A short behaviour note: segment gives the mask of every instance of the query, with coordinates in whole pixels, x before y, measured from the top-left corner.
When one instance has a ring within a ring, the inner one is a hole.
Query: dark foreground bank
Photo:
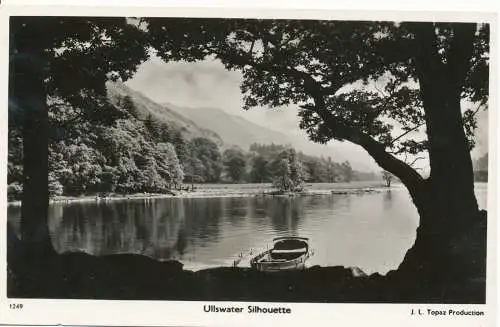
[[[160,262],[142,255],[125,254],[97,257],[82,253],[73,253],[43,257],[32,257],[23,251],[22,243],[9,233],[8,248],[8,297],[23,298],[94,299],[139,300],[190,300],[278,302],[352,302],[361,303],[380,302],[391,303],[395,302],[412,303],[485,303],[485,280],[460,281],[451,279],[439,282],[407,275],[394,271],[385,276],[377,275],[365,276],[343,267],[313,267],[304,271],[287,271],[275,273],[265,273],[243,268],[218,268],[195,271],[183,270],[182,264],[176,261]]]

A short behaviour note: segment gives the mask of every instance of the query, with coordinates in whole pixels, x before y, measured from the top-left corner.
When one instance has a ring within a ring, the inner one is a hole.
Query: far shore
[[[201,198],[224,197],[244,197],[267,196],[307,196],[320,195],[343,194],[359,194],[377,192],[388,189],[383,182],[377,181],[371,181],[367,182],[335,183],[305,183],[303,191],[297,192],[280,192],[269,184],[200,184],[195,184],[194,191],[178,190],[172,190],[171,193],[148,193],[120,194],[110,193],[103,196],[99,194],[78,196],[61,196],[50,199],[50,204],[59,203],[77,203],[92,202],[105,203],[111,201],[136,200],[143,200],[169,198]],[[9,201],[8,206],[20,206],[22,201]]]

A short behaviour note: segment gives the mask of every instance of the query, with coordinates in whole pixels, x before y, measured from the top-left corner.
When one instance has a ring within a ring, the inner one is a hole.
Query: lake
[[[175,259],[184,263],[186,269],[197,269],[231,264],[238,255],[265,248],[274,237],[291,235],[309,237],[315,253],[309,264],[355,266],[368,273],[378,272],[383,274],[398,267],[407,251],[415,241],[418,215],[405,188],[397,184],[390,189],[382,189],[378,192],[358,194],[329,194],[292,197],[221,197],[144,199],[103,202],[52,204],[49,210],[49,227],[55,249],[59,252],[82,251],[97,255],[117,253],[140,253],[163,260]],[[486,183],[477,183],[475,188],[480,208],[486,208]],[[19,230],[20,207],[8,206],[8,220]],[[333,189],[335,185],[319,184],[309,188]]]

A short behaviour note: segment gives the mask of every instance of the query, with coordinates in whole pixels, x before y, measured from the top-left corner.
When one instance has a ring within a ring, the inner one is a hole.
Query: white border
[[[40,325],[44,324],[136,326],[140,325],[245,326],[282,324],[302,326],[309,323],[329,325],[333,322],[338,325],[367,326],[375,325],[408,326],[493,326],[495,322],[496,289],[490,287],[496,284],[496,253],[497,237],[496,206],[498,179],[497,143],[498,137],[498,47],[498,23],[496,15],[478,11],[492,11],[491,5],[479,10],[477,1],[454,1],[454,12],[424,12],[428,8],[443,10],[449,9],[449,3],[436,1],[430,7],[417,0],[405,5],[404,9],[422,11],[394,11],[394,6],[388,6],[387,1],[365,1],[362,7],[352,6],[348,9],[358,9],[371,7],[372,11],[320,10],[269,10],[270,7],[284,6],[284,2],[253,1],[250,8],[240,5],[244,10],[227,7],[232,4],[228,1],[196,2],[177,1],[170,4],[184,7],[166,8],[159,5],[166,5],[157,1],[149,1],[149,8],[143,7],[144,1],[107,1],[107,7],[34,6],[40,1],[16,0],[16,4],[31,4],[31,6],[0,6],[0,35],[2,47],[0,54],[1,102],[7,109],[8,44],[8,16],[13,15],[77,15],[100,16],[176,16],[211,17],[304,18],[354,20],[375,20],[476,21],[481,20],[490,22],[493,36],[490,85],[489,134],[490,182],[488,192],[488,278],[487,305],[465,306],[461,305],[357,304],[288,304],[269,303],[268,306],[286,305],[294,312],[290,315],[211,314],[203,313],[203,305],[211,302],[145,301],[61,300],[18,300],[6,298],[6,272],[4,264],[6,260],[5,228],[6,210],[6,180],[7,110],[0,110],[1,155],[0,160],[1,177],[0,198],[0,215],[3,219],[0,225],[0,266],[0,323]],[[476,309],[485,311],[486,317],[444,317],[410,316],[410,309]],[[314,5],[305,1],[286,2],[287,8],[306,8]],[[23,311],[11,311],[7,305],[12,303],[24,303]],[[252,303],[216,302],[220,305],[247,306]],[[338,3],[326,5],[330,8],[339,8]],[[102,3],[102,1],[92,0],[87,5]],[[185,8],[193,5],[213,8]],[[325,8],[326,1],[322,3],[315,8]],[[62,5],[71,2],[61,0]],[[124,4],[135,7],[123,8]]]
[[[343,10],[356,10],[369,11],[373,10],[386,11],[386,10],[393,11],[461,11],[470,12],[474,11],[491,12],[498,11],[499,7],[498,1],[492,0],[445,0],[437,1],[431,0],[409,1],[381,0],[359,0],[355,1],[341,0],[276,0],[272,1],[266,0],[255,0],[251,1],[239,0],[126,0],[88,0],[84,1],[80,0],[3,0],[4,5],[36,5],[83,6],[99,7],[101,6],[124,7],[161,7],[170,8],[174,7],[193,8],[232,8],[238,10],[257,9],[255,8],[280,10],[284,8],[288,9]]]

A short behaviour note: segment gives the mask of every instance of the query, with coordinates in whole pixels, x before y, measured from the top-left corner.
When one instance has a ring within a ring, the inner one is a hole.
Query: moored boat
[[[312,253],[309,244],[309,239],[302,237],[279,237],[274,239],[273,240],[273,248],[265,251],[259,254],[251,260],[251,267],[260,271],[273,271],[288,270],[305,269],[306,260],[310,257]]]

